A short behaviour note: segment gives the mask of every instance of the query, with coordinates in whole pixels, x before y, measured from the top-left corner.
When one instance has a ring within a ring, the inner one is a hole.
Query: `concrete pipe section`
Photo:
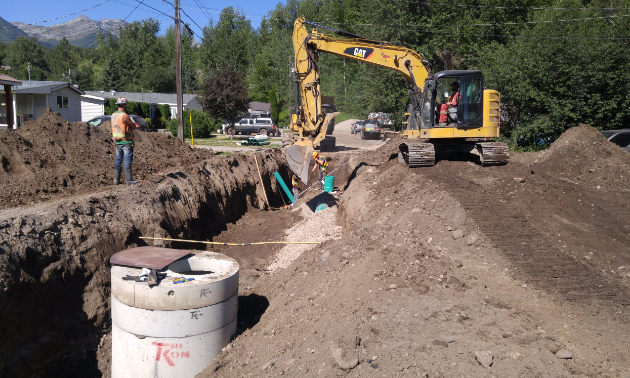
[[[113,266],[111,271],[112,293],[111,303],[112,313],[112,378],[174,377],[179,378],[193,377],[210,364],[213,360],[230,341],[236,330],[238,302],[238,277],[239,267],[236,261],[224,255],[212,252],[202,252],[171,263],[162,272],[167,272],[167,278],[161,280],[158,286],[150,288],[147,283],[122,280],[126,275],[139,276],[142,269],[123,266]],[[173,283],[173,277],[195,278],[183,283]]]

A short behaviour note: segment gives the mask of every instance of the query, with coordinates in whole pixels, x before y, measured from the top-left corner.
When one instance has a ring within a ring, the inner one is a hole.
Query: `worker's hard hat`
[[[312,154],[313,159],[314,158],[318,156],[318,154],[315,150]]]
[[[116,102],[116,105],[120,105],[127,104],[128,102],[126,98],[122,97],[120,98],[118,98]]]

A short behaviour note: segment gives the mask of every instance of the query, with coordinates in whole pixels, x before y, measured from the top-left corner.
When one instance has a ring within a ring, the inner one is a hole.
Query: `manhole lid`
[[[141,268],[162,269],[177,260],[192,253],[192,251],[149,246],[131,248],[114,254],[110,259],[111,264],[128,266]]]

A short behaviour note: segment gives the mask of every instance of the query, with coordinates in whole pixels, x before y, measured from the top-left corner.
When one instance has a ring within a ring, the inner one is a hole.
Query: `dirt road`
[[[336,124],[332,135],[336,137],[336,147],[335,152],[350,152],[360,150],[372,150],[381,146],[385,143],[379,139],[361,139],[360,134],[350,134],[350,127],[353,121],[357,121],[354,119],[350,119]]]

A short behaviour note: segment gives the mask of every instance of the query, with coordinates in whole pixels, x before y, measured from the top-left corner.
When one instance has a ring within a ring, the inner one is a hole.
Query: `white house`
[[[117,92],[113,91],[109,92],[99,91],[85,91],[85,93],[81,98],[81,105],[84,122],[101,115],[104,115],[104,103],[111,98],[125,97],[127,100],[139,103],[146,102],[150,105],[150,114],[149,118],[153,118],[155,109],[159,105],[168,104],[171,110],[172,117],[176,117],[177,111],[177,94],[151,93],[123,92]],[[200,97],[195,94],[183,94],[183,108],[187,109],[204,110]]]
[[[33,120],[38,118],[44,115],[46,107],[50,106],[52,110],[59,113],[67,120],[71,122],[78,122],[82,120],[81,113],[81,96],[85,93],[67,82],[43,81],[23,81],[21,86],[14,86],[11,88],[12,98],[7,100],[5,90],[0,90],[0,114],[7,114],[6,101],[13,101],[16,118],[15,128],[21,126],[24,121]]]

